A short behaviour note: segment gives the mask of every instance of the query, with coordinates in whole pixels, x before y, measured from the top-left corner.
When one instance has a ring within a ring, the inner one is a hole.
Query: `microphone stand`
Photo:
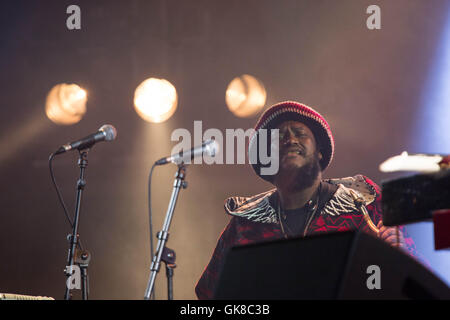
[[[64,299],[69,301],[71,298],[69,282],[72,279],[74,262],[81,270],[82,290],[82,300],[88,300],[89,287],[88,286],[88,274],[87,270],[90,259],[90,254],[86,251],[82,251],[78,252],[76,248],[78,243],[78,230],[80,211],[82,193],[87,182],[84,179],[84,173],[88,163],[87,157],[88,153],[88,150],[81,151],[80,149],[78,164],[80,168],[80,176],[77,182],[77,186],[76,203],[72,234],[67,237],[70,243],[66,269],[64,270],[67,277]],[[75,276],[79,275],[75,272]]]
[[[149,279],[144,298],[145,300],[149,300],[154,287],[157,274],[160,268],[161,262],[162,260],[166,265],[166,272],[168,288],[168,300],[173,300],[173,268],[175,268],[175,252],[165,246],[169,236],[169,229],[173,216],[173,214],[180,189],[183,188],[183,189],[187,188],[187,182],[185,181],[186,171],[184,163],[180,163],[177,172],[175,175],[175,180],[173,185],[173,189],[162,230],[157,233],[158,243],[157,242],[156,252],[152,260]]]

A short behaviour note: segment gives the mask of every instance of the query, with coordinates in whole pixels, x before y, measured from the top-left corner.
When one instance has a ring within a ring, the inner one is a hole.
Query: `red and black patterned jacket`
[[[220,236],[212,257],[195,288],[196,294],[199,299],[212,299],[226,251],[234,246],[284,238],[284,234],[281,228],[277,212],[271,200],[276,193],[276,189],[268,191],[248,198],[242,197],[233,197],[226,200],[225,205],[226,212],[233,216],[229,223]],[[367,232],[371,232],[361,213],[355,205],[350,190],[363,197],[368,213],[376,226],[381,219],[381,196],[380,189],[373,181],[362,175],[339,179],[330,179],[322,181],[337,186],[336,191],[321,209],[314,214],[305,229],[304,236],[332,232],[340,232],[358,229]],[[404,227],[399,227],[403,234],[408,252],[413,256],[417,255],[413,240],[407,235]]]

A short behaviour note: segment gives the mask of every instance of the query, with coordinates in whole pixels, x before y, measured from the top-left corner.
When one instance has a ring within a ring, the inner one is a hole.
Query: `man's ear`
[[[320,150],[318,152],[318,156],[319,160],[322,160],[323,158],[323,156]]]

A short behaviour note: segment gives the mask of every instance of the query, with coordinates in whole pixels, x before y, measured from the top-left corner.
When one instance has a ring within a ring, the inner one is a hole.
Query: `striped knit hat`
[[[313,133],[316,140],[318,149],[322,154],[322,158],[319,163],[323,172],[328,167],[332,160],[334,153],[334,139],[329,125],[325,119],[315,110],[303,104],[293,101],[286,101],[274,105],[265,111],[256,124],[254,135],[250,138],[248,150],[250,160],[250,153],[257,152],[258,143],[259,130],[264,129],[274,129],[283,122],[291,120],[301,122],[308,126]],[[260,175],[261,164],[258,157],[256,163],[252,163],[253,168],[258,176],[270,182],[270,176]]]

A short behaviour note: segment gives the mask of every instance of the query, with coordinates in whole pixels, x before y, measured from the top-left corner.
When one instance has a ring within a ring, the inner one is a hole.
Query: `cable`
[[[151,168],[148,180],[148,207],[149,221],[150,241],[150,253],[151,261],[153,261],[154,253],[153,232],[152,214],[151,203],[151,184],[153,171],[156,165],[156,163],[154,163]],[[155,285],[154,285],[151,292],[150,299],[154,300],[156,299],[155,292]]]
[[[61,194],[56,182],[53,170],[52,161],[55,155],[56,154],[52,153],[49,158],[49,165],[50,173],[53,184],[58,196],[59,201],[62,206],[66,217],[71,227],[72,229],[73,227],[73,223],[70,217],[69,217],[67,208]]]
[[[49,168],[52,182],[55,189],[56,190],[59,201],[63,208],[66,217],[72,229],[73,229],[73,223],[70,217],[69,216],[68,211],[66,206],[59,188],[56,182],[56,180],[54,174],[52,162],[54,157],[55,157],[55,153],[52,153],[49,158]],[[78,243],[80,250],[83,250],[81,242],[79,239]]]

